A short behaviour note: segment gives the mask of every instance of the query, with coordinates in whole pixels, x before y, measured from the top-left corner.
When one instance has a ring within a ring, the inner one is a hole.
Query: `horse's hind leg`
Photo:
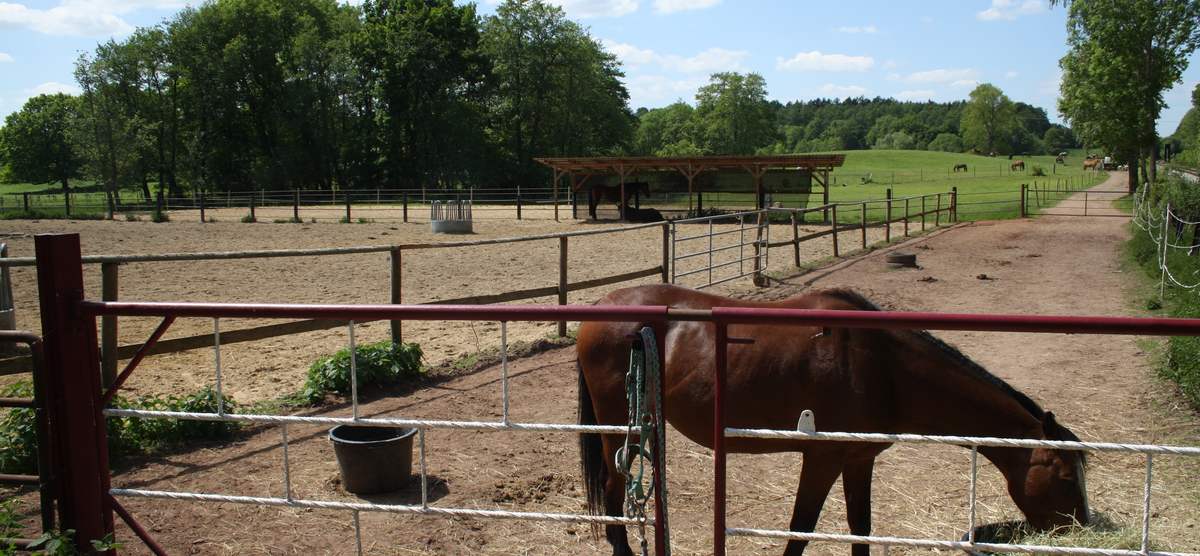
[[[604,447],[605,461],[609,471],[605,487],[605,515],[612,517],[622,517],[624,513],[625,481],[624,476],[616,469],[614,458],[619,443],[623,442],[623,438],[604,436]],[[624,525],[605,525],[605,536],[612,547],[614,556],[633,556],[634,552],[630,548],[628,540],[628,531]]]
[[[847,509],[847,521],[852,535],[869,535],[871,530],[871,486],[874,460],[874,456],[861,460],[847,461],[844,466],[842,475],[844,495]],[[852,549],[852,556],[869,556],[869,544],[853,544]]]
[[[821,509],[830,490],[842,470],[842,455],[820,454],[810,452],[805,454],[792,517],[790,524],[790,531],[809,532],[813,531],[819,517]],[[808,541],[793,540],[788,542],[784,556],[798,556],[804,553]]]

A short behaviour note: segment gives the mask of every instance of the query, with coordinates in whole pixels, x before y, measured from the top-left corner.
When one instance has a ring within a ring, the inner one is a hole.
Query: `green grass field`
[[[837,152],[846,155],[845,165],[831,173],[830,202],[851,203],[885,198],[890,187],[894,199],[946,193],[956,186],[959,194],[958,212],[961,220],[1016,218],[1020,213],[1019,194],[1021,184],[1051,189],[1076,190],[1096,184],[1107,177],[1104,173],[1085,172],[1082,168],[1083,151],[1070,151],[1065,164],[1056,164],[1053,156],[1014,157],[1013,161],[1022,160],[1026,162],[1026,171],[1011,172],[1008,158],[928,151],[861,150]],[[716,192],[704,195],[704,205],[718,208],[735,207],[749,208],[754,204],[752,194]],[[820,189],[817,185],[809,196],[782,194],[772,195],[772,201],[787,207],[813,207],[823,204]],[[886,203],[868,204],[868,220],[882,219]],[[857,222],[861,219],[861,210],[844,210],[839,213],[838,221]],[[921,212],[920,199],[909,199],[909,214]],[[893,218],[903,214],[903,201],[894,201]],[[926,197],[926,210],[935,209],[937,201],[935,197]],[[967,164],[968,172],[952,172],[955,164]],[[1033,176],[1034,166],[1041,166],[1046,176]],[[813,213],[810,220],[818,219],[821,215]],[[949,196],[943,196],[943,203],[949,203]]]

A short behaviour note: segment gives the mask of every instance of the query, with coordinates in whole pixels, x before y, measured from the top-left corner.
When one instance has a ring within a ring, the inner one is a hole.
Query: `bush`
[[[1046,176],[1046,174],[1043,167],[1039,165],[1031,165],[1030,176],[1042,177]]]
[[[160,211],[155,211],[151,217],[151,221],[155,223],[162,223],[169,222],[170,219],[167,213]]]
[[[422,350],[417,343],[405,343],[395,344],[389,340],[381,342],[356,346],[356,365],[358,386],[394,384],[408,378],[419,376],[423,371],[421,366]],[[347,395],[351,389],[349,348],[345,348],[332,355],[319,359],[311,365],[300,397],[309,403],[318,403],[328,393]]]
[[[964,151],[963,143],[961,139],[958,135],[951,133],[941,133],[930,142],[927,148],[931,151],[937,151],[959,153]]]
[[[238,423],[206,421],[128,418],[108,418],[107,427],[110,456],[117,457],[150,453],[194,440],[216,440],[229,438],[239,427]],[[11,409],[0,421],[0,473],[34,473],[37,468],[37,441],[33,409]],[[114,399],[113,408],[212,413],[217,411],[216,393],[212,388],[206,387],[198,392],[184,396],[143,396],[131,400],[118,396]],[[14,383],[0,391],[0,397],[32,397],[32,383],[26,380]],[[232,411],[237,404],[226,396],[225,405],[226,411]]]
[[[125,221],[129,221],[132,222],[136,221],[140,221],[141,219],[139,215],[135,213],[125,213],[124,216]]]

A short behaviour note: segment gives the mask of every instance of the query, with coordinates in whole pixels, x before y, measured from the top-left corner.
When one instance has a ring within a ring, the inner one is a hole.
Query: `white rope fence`
[[[1180,217],[1170,205],[1165,202],[1161,207],[1149,202],[1148,195],[1149,187],[1142,187],[1134,198],[1134,222],[1156,245],[1156,263],[1160,272],[1160,301],[1167,285],[1188,290],[1200,289],[1200,271],[1193,272],[1191,277],[1176,276],[1170,269],[1169,261],[1172,253],[1185,253],[1190,256],[1200,249],[1200,243],[1178,243],[1186,234],[1187,227],[1191,226],[1195,230],[1200,223]],[[1200,237],[1194,237],[1193,242],[1200,241]]]
[[[352,515],[357,555],[363,554],[360,512],[379,512],[457,518],[463,517],[604,525],[653,525],[653,519],[564,513],[515,511],[492,509],[437,507],[430,505],[426,445],[426,430],[470,430],[481,431],[625,434],[628,427],[619,426],[513,422],[510,417],[510,397],[507,322],[500,322],[501,349],[501,421],[465,421],[422,419],[366,418],[361,416],[358,395],[355,322],[348,321],[347,331],[350,354],[351,417],[327,417],[229,413],[225,404],[220,337],[220,318],[213,318],[214,345],[213,356],[214,379],[217,408],[216,413],[167,411],[110,408],[104,410],[104,416],[117,418],[174,419],[279,425],[281,430],[283,498],[175,491],[117,488],[109,489],[112,496],[168,500],[349,511]],[[381,504],[327,500],[298,499],[293,496],[288,427],[293,424],[416,429],[420,480],[420,504]]]
[[[792,430],[725,428],[726,437],[846,442],[897,443],[967,446],[971,447],[968,531],[967,541],[949,541],[895,537],[816,533],[732,527],[725,530],[728,536],[748,536],[780,539],[872,544],[884,547],[897,546],[920,548],[974,550],[978,551],[1109,556],[1200,556],[1200,553],[1155,552],[1149,550],[1153,456],[1157,454],[1192,457],[1200,457],[1200,447],[1101,442],[1094,442],[938,435],[833,432]],[[1109,452],[1140,453],[1146,456],[1146,468],[1143,486],[1143,495],[1140,550],[1127,550],[977,542],[975,538],[978,466],[978,448],[982,447],[1031,448]]]

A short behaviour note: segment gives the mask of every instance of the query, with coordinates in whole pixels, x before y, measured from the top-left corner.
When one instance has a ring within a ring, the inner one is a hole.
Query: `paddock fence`
[[[349,416],[333,417],[236,413],[222,406],[219,342],[214,341],[214,378],[218,400],[217,412],[185,412],[113,409],[104,407],[137,366],[140,356],[133,359],[110,388],[102,391],[97,373],[96,320],[105,316],[156,317],[163,320],[142,351],[149,352],[156,338],[178,318],[213,318],[215,336],[219,334],[219,319],[249,317],[279,319],[314,318],[338,320],[348,329],[351,346],[355,323],[373,320],[492,320],[504,323],[525,321],[704,322],[714,325],[713,468],[714,501],[712,554],[725,555],[727,536],[743,536],[876,545],[883,547],[908,547],[1055,554],[1197,556],[1193,553],[1151,551],[1153,461],[1159,457],[1200,457],[1199,447],[1105,442],[1078,442],[1007,438],[797,430],[763,430],[726,427],[728,345],[753,342],[753,338],[730,338],[728,327],[741,324],[855,328],[917,329],[1080,334],[1172,335],[1200,336],[1200,319],[975,314],[739,308],[716,307],[710,310],[681,310],[660,306],[503,306],[306,305],[210,303],[151,303],[81,300],[82,264],[76,235],[38,237],[38,274],[46,277],[41,295],[51,302],[42,308],[45,321],[52,427],[80,456],[56,461],[65,486],[57,492],[67,520],[62,527],[74,529],[80,539],[102,538],[114,532],[114,513],[156,554],[167,553],[118,500],[132,498],[199,503],[221,503],[346,511],[352,516],[356,549],[362,551],[361,511],[431,516],[627,525],[643,525],[628,517],[444,507],[429,499],[424,443],[425,431],[446,429],[511,432],[626,434],[627,425],[582,426],[571,423],[512,422],[508,415],[509,388],[507,358],[501,364],[502,413],[499,421],[467,421],[363,418],[359,413],[357,384],[352,382]],[[973,531],[976,524],[976,465],[978,447],[1031,448],[1136,453],[1145,455],[1140,550],[987,543],[970,536],[966,540],[893,537],[761,529],[727,525],[727,437],[752,437],[828,442],[860,442],[958,445],[971,447],[969,510],[962,523]],[[271,497],[111,487],[111,473],[105,449],[105,418],[172,419],[253,423],[278,426],[283,457],[279,484],[284,496]],[[293,497],[287,446],[289,424],[352,424],[372,427],[417,429],[422,496],[420,504],[382,504]],[[663,523],[664,498],[655,500],[656,523]],[[656,554],[666,553],[661,529],[656,530]],[[666,469],[667,453],[655,454],[656,469]],[[662,473],[655,474],[655,481],[666,481]]]

